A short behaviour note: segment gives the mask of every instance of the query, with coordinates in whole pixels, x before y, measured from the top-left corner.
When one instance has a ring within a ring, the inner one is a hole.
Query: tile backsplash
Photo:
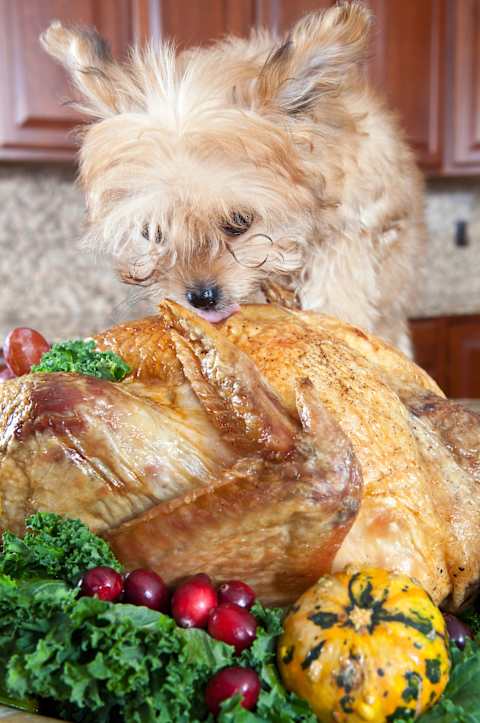
[[[75,185],[73,172],[63,168],[7,167],[0,167],[0,339],[12,327],[22,325],[37,328],[50,340],[88,334],[107,326],[113,311],[126,296],[125,289],[115,278],[105,258],[96,258],[78,247],[84,221],[84,207],[82,195]]]
[[[447,314],[480,313],[480,179],[471,179],[465,180],[449,179],[429,182],[426,198],[426,215],[429,237],[422,292],[419,294],[412,313],[418,316],[431,316]],[[455,242],[455,232],[456,224],[462,221],[467,223],[466,232],[467,246],[457,246]]]
[[[58,167],[34,167],[2,166],[0,170],[0,339],[12,327],[22,325],[38,328],[50,339],[88,335],[142,309],[131,305],[132,291],[118,282],[105,259],[94,257],[78,247],[84,221],[84,206],[81,191],[75,187],[73,171]],[[430,232],[425,278],[412,312],[416,317],[440,314],[480,312],[480,179],[476,181],[436,181],[429,184],[426,202],[427,220]],[[460,248],[454,244],[455,223],[460,220],[467,221],[468,246]]]

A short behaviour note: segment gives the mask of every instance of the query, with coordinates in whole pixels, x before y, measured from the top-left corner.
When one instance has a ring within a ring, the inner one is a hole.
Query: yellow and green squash
[[[320,721],[327,723],[358,722],[388,723],[396,718],[414,719],[437,701],[448,682],[450,663],[445,622],[441,613],[424,590],[406,576],[375,568],[347,569],[343,572],[324,576],[297,601],[286,618],[278,649],[278,663],[285,686],[309,702]]]

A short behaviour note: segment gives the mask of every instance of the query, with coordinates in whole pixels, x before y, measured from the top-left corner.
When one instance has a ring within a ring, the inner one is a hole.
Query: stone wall
[[[426,217],[429,233],[429,240],[423,285],[423,291],[411,313],[418,316],[431,316],[447,314],[480,313],[480,178],[463,181],[454,179],[429,182],[426,199]],[[455,243],[455,224],[462,220],[467,222],[468,246],[458,247]]]
[[[62,168],[4,167],[0,167],[0,339],[11,328],[19,325],[30,326],[42,331],[47,338],[56,339],[88,334],[107,326],[116,307],[125,297],[125,290],[114,277],[105,259],[99,259],[78,248],[84,220],[84,206],[81,192],[75,187],[73,172]]]

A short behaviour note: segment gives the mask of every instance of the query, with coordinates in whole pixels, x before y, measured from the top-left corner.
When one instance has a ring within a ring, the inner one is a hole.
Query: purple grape
[[[220,706],[223,701],[239,693],[242,697],[240,705],[244,708],[250,710],[254,708],[257,702],[261,687],[259,678],[256,672],[252,669],[240,667],[230,667],[219,671],[211,678],[207,685],[205,693],[205,697],[208,709],[216,716],[220,711]]]
[[[81,582],[81,591],[84,596],[95,597],[105,601],[114,602],[119,600],[123,592],[123,576],[111,567],[98,566],[87,571],[83,576]]]
[[[448,634],[451,642],[455,643],[460,650],[464,649],[467,639],[473,639],[473,633],[469,626],[467,625],[452,614],[448,613],[444,613]]]
[[[161,577],[154,572],[146,569],[138,569],[131,572],[126,578],[124,586],[124,593],[123,602],[138,605],[142,605],[161,612],[167,612],[168,608],[169,596],[167,586]]]
[[[218,591],[218,595],[219,603],[229,602],[238,605],[243,608],[250,609],[255,601],[255,593],[251,587],[245,583],[239,580],[231,580],[219,586]]]

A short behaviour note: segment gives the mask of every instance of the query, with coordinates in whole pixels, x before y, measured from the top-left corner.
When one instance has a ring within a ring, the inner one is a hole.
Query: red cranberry
[[[464,623],[455,616],[448,613],[444,613],[444,616],[450,641],[456,644],[459,649],[463,650],[465,646],[467,638],[473,639],[473,633],[469,626]]]
[[[98,598],[105,601],[114,602],[118,601],[123,592],[123,576],[111,567],[98,566],[86,572],[82,578],[81,583],[81,591],[83,595]]]
[[[210,680],[207,685],[205,693],[205,698],[207,706],[210,712],[217,716],[220,711],[220,704],[225,700],[232,697],[237,694],[242,694],[241,706],[249,711],[254,708],[257,702],[260,691],[260,681],[256,672],[252,669],[240,667],[230,667],[222,670],[215,674]]]
[[[6,364],[15,375],[18,376],[29,373],[32,365],[39,363],[43,354],[49,350],[50,346],[43,336],[38,332],[32,329],[25,327],[19,327],[12,330],[5,339],[4,348],[4,356]]]
[[[208,623],[208,632],[214,638],[234,646],[237,653],[239,653],[246,648],[250,647],[256,637],[257,622],[255,617],[249,612],[246,609],[232,603],[223,603],[216,608],[211,614]]]
[[[243,608],[250,609],[255,601],[255,594],[252,588],[245,583],[239,580],[231,580],[220,585],[218,589],[218,595],[219,603],[224,603],[226,602],[233,603]]]
[[[196,627],[197,628],[204,628],[207,626],[209,615],[218,603],[217,594],[208,575],[203,574],[199,574],[192,577],[177,588],[172,597],[171,606],[172,615],[179,626],[186,628]]]
[[[168,589],[162,578],[154,572],[146,569],[138,569],[131,572],[126,578],[124,585],[124,593],[123,602],[132,604],[145,606],[165,613],[168,609]]]

